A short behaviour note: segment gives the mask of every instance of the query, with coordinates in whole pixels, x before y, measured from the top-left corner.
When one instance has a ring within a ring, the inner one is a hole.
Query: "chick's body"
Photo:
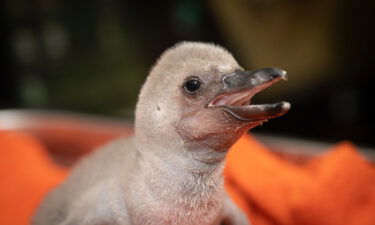
[[[219,222],[211,223],[219,217],[222,207],[219,203],[224,193],[220,192],[215,193],[216,198],[208,198],[210,188],[216,189],[217,184],[209,183],[207,187],[204,183],[208,183],[205,177],[193,174],[183,174],[179,171],[169,171],[168,165],[164,168],[155,169],[139,163],[141,156],[138,151],[129,151],[134,144],[132,138],[117,140],[99,149],[90,157],[83,160],[73,171],[69,179],[47,197],[39,210],[44,215],[35,217],[34,224],[42,225],[65,224],[117,224],[121,225],[134,224],[179,224],[184,225],[191,224],[217,224]],[[168,176],[163,176],[160,180],[155,174],[164,174],[168,169]],[[129,159],[130,164],[124,164],[124,157]],[[134,173],[128,173],[123,171],[138,171]]]

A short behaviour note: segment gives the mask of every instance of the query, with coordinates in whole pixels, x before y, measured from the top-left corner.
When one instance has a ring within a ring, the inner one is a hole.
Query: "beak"
[[[267,68],[259,70],[249,71],[237,70],[232,74],[225,76],[222,81],[223,87],[217,96],[209,103],[208,107],[218,107],[229,113],[239,120],[250,121],[259,121],[280,116],[286,113],[290,108],[290,104],[287,102],[280,102],[272,104],[252,105],[250,103],[252,97],[257,93],[272,85],[280,80],[287,80],[287,76],[286,71],[278,68]]]

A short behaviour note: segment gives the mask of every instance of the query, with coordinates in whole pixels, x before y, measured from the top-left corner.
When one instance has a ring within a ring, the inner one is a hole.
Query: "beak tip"
[[[281,76],[283,80],[287,81],[288,80],[287,73],[285,70],[282,70],[282,72]]]
[[[278,67],[278,73],[282,80],[283,80],[287,81],[288,79],[287,75],[287,71],[286,71],[282,69],[279,69]]]
[[[268,71],[273,78],[275,78],[287,81],[288,77],[287,76],[287,71],[284,70],[280,68],[274,67],[270,67]]]
[[[288,102],[284,102],[284,101],[280,103],[281,105],[282,111],[285,112],[289,111],[291,107],[291,104]]]

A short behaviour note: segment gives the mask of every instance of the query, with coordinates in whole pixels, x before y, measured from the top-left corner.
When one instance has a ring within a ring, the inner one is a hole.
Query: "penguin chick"
[[[223,185],[223,166],[228,149],[248,130],[262,123],[268,119],[280,116],[287,112],[290,107],[289,103],[283,102],[272,104],[256,105],[250,104],[251,97],[265,88],[282,79],[286,79],[286,72],[277,68],[269,68],[252,71],[244,71],[228,51],[216,45],[194,42],[182,42],[164,52],[151,71],[140,93],[136,108],[135,133],[131,138],[117,140],[100,148],[91,155],[83,159],[75,168],[68,179],[45,198],[33,219],[33,225],[131,225],[210,225],[227,224],[242,225],[249,224],[245,216],[232,202],[225,192]]]

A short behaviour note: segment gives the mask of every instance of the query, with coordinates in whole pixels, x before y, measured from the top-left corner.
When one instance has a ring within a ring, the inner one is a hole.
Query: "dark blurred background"
[[[375,147],[374,128],[375,122],[374,91],[375,75],[373,70],[375,9],[373,0],[216,0],[204,1],[182,0],[166,1],[74,0],[5,0],[0,2],[1,17],[0,38],[1,51],[0,84],[0,109],[23,108],[65,110],[132,119],[138,91],[150,68],[162,51],[179,41],[193,40],[217,43],[229,49],[245,69],[252,69],[273,66],[280,67],[288,71],[289,81],[280,83],[255,97],[255,102],[270,102],[285,100],[292,102],[292,109],[287,115],[264,125],[254,131],[294,137],[328,141],[351,140],[357,144]]]

